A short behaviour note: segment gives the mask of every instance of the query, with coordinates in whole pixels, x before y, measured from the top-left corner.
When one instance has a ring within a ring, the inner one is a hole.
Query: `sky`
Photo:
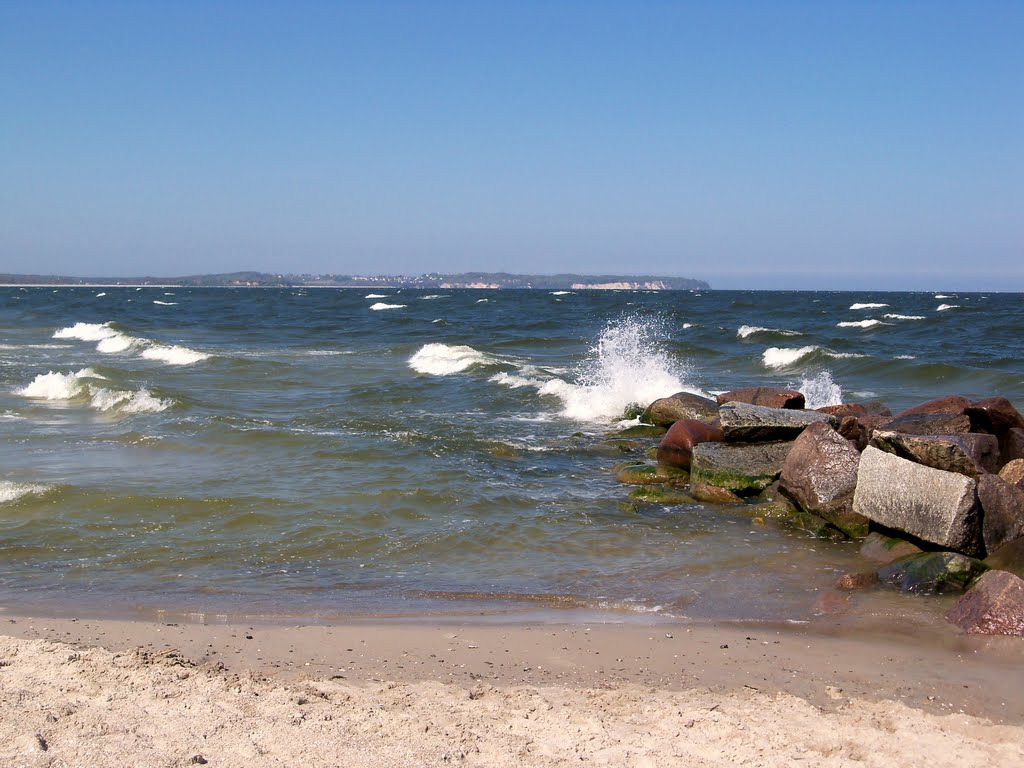
[[[1024,290],[1024,2],[871,0],[671,2],[589,0],[306,2],[0,0],[0,272],[89,276],[171,276],[244,270],[298,273],[375,274],[477,271],[655,274],[704,278],[717,288]]]

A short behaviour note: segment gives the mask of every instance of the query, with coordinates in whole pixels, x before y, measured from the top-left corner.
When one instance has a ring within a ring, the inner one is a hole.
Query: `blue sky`
[[[599,2],[65,2],[2,0],[0,15],[0,271],[84,275],[172,275],[252,269],[271,272],[402,273],[479,270],[683,275],[708,279],[714,287],[1024,290],[1024,2]]]

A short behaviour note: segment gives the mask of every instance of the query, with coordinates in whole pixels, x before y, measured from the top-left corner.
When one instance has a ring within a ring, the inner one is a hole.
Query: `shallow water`
[[[621,615],[806,621],[822,611],[820,596],[841,573],[866,567],[852,545],[818,540],[780,524],[754,525],[749,515],[708,505],[623,507],[629,488],[616,484],[610,468],[625,456],[603,440],[629,406],[683,389],[711,393],[754,384],[797,386],[813,405],[878,398],[896,410],[948,392],[980,397],[998,393],[1024,404],[1024,307],[1019,294],[704,292],[380,291],[351,290],[3,288],[0,292],[0,580],[8,604],[292,615],[400,614],[581,608]]]

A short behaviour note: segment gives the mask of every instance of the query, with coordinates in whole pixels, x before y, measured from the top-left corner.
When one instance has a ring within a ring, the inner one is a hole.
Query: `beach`
[[[767,625],[691,624],[593,624],[351,621],[340,625],[197,623],[7,616],[0,643],[0,759],[4,765],[268,766],[559,765],[863,765],[1010,766],[1024,762],[1024,700],[1019,693],[1020,643],[1016,639],[956,637],[936,646],[875,633],[847,636]]]

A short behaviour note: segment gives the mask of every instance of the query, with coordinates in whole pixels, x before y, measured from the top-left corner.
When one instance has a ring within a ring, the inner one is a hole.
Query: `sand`
[[[981,639],[951,636],[938,646],[887,636],[836,637],[783,627],[691,624],[530,624],[351,621],[338,626],[58,619],[3,615],[0,629],[0,766],[395,766],[730,765],[1024,766],[1024,642],[1012,638]]]

